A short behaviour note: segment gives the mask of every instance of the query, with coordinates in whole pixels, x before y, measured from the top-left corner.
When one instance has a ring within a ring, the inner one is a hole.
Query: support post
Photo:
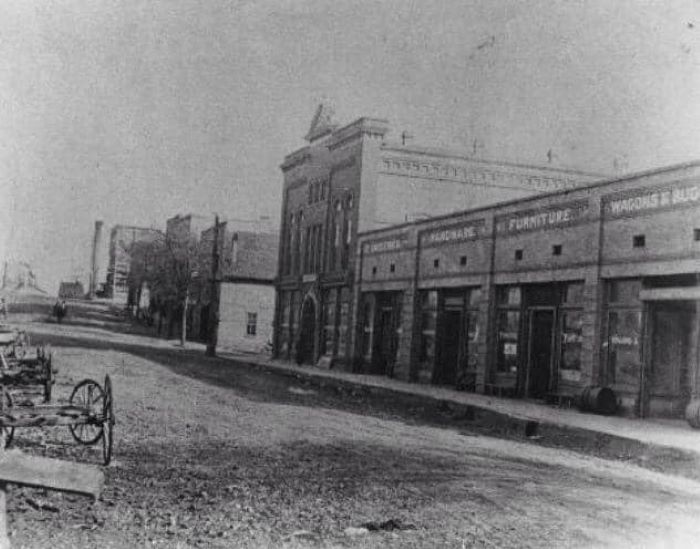
[[[206,356],[216,356],[216,348],[218,341],[219,311],[219,215],[215,216],[214,232],[212,248],[212,263],[210,283],[209,325],[208,342],[206,352]]]

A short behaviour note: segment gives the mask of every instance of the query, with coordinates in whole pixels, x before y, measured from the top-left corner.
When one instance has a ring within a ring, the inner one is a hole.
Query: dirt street
[[[564,450],[428,425],[375,398],[310,387],[294,380],[220,359],[206,359],[199,349],[182,350],[169,342],[123,332],[123,323],[87,313],[59,325],[32,321],[33,342],[51,341],[59,374],[54,393],[59,400],[67,398],[73,385],[86,376],[101,381],[108,372],[114,384],[116,417],[115,462],[105,469],[107,480],[103,495],[94,506],[85,498],[14,488],[8,498],[13,547],[222,547],[499,547],[695,547],[700,536],[700,482]],[[65,428],[18,430],[15,445],[28,452],[99,464],[99,450],[76,446]]]

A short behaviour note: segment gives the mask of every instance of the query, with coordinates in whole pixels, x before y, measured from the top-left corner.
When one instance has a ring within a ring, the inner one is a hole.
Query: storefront
[[[477,340],[482,322],[479,310],[481,291],[478,287],[446,288],[424,290],[420,291],[420,355],[416,377],[422,382],[451,386],[472,391],[476,390],[476,377],[478,362],[478,349]]]
[[[566,384],[580,382],[583,309],[581,301],[583,285],[581,281],[501,286],[496,288],[497,309],[495,326],[496,360],[490,384],[501,388],[508,387],[512,394],[522,397],[544,399],[562,392]]]
[[[642,417],[655,416],[676,417],[682,415],[691,398],[698,364],[698,315],[700,288],[696,274],[610,280],[606,281],[605,338],[603,351],[604,381],[623,397],[633,400],[637,415]]]
[[[399,338],[401,331],[401,321],[403,292],[387,291],[363,294],[361,308],[362,326],[361,343],[363,366],[363,370],[369,373],[393,377],[399,343]]]
[[[374,371],[412,381],[450,386],[486,393],[552,402],[581,402],[595,393],[612,395],[612,409],[631,416],[682,417],[686,409],[696,409],[700,425],[700,163],[692,163],[599,183],[592,186],[406,224],[361,234],[360,272],[357,281],[363,314],[357,319],[360,335],[356,351]]]

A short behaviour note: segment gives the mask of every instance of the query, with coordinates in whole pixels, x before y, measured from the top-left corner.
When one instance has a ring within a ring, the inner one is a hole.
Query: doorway
[[[374,331],[372,361],[372,373],[392,377],[394,369],[398,347],[398,328],[400,324],[401,300],[401,294],[392,292],[377,294],[377,311]]]
[[[552,381],[556,377],[552,375],[552,369],[554,354],[555,336],[555,309],[551,307],[529,308],[529,319],[528,358],[525,384],[527,397],[539,399],[545,398],[547,394],[553,390]]]
[[[302,364],[312,364],[315,359],[316,312],[315,302],[310,298],[305,300],[302,306],[300,332],[296,356],[297,363]]]
[[[463,314],[462,307],[446,306],[441,319],[440,350],[438,364],[436,364],[434,383],[455,386],[457,381],[457,374],[460,367],[460,362],[462,355],[460,348],[463,342],[462,334]]]
[[[650,349],[644,370],[641,413],[642,417],[653,416],[681,416],[690,398],[690,378],[692,366],[697,359],[693,343],[693,332],[696,319],[696,306],[694,301],[650,302],[648,321]]]

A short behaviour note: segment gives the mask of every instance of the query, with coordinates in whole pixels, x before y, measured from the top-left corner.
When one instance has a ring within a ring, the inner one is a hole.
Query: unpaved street
[[[120,323],[100,321],[94,314],[61,326],[36,322],[31,325],[34,341],[51,341],[59,372],[55,395],[67,399],[72,386],[85,376],[101,381],[107,372],[113,377],[117,421],[115,463],[105,469],[107,480],[103,495],[95,505],[83,498],[14,488],[8,497],[13,547],[508,547],[693,547],[700,534],[700,484],[694,481],[563,450],[428,425],[373,397],[310,387],[288,378],[218,359],[206,359],[199,350],[179,350],[170,343],[119,333]],[[18,431],[15,445],[28,452],[99,463],[99,451],[75,446],[66,428]],[[346,528],[391,521],[384,529],[360,534]]]

